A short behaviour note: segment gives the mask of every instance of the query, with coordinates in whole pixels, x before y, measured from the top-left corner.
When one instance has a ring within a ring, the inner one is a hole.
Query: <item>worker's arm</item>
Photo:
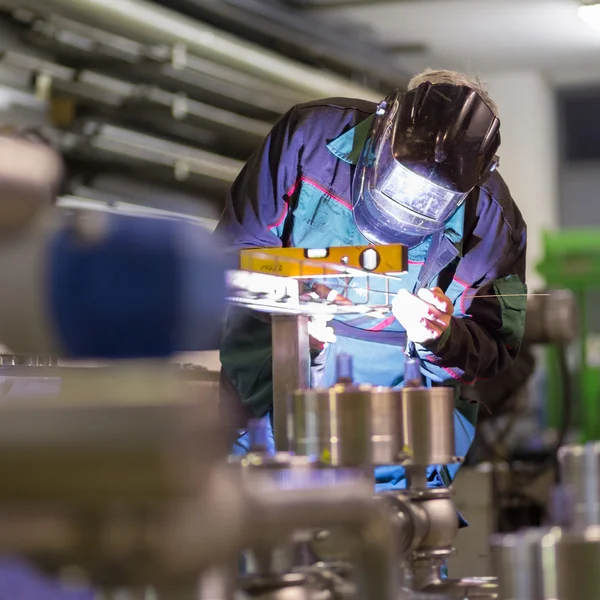
[[[281,247],[285,222],[288,211],[288,205],[299,171],[299,158],[302,145],[302,135],[297,123],[295,109],[292,109],[277,122],[262,144],[249,159],[233,183],[227,196],[225,208],[215,233],[234,249],[258,247]]]
[[[249,159],[233,184],[227,196],[225,209],[216,230],[217,238],[223,241],[229,249],[235,252],[242,248],[263,247],[282,247],[288,207],[300,169],[300,158],[303,141],[295,110],[293,108],[278,121],[260,147]],[[227,384],[221,386],[221,400],[225,413],[234,414],[240,411],[240,401],[248,411],[240,415],[238,426],[244,426],[243,421],[250,415],[261,416],[270,408],[272,401],[272,388],[271,329],[269,315],[237,307],[229,307],[220,349],[222,368],[222,380]]]
[[[496,212],[478,216],[478,221],[473,232],[465,242],[467,250],[457,269],[456,275],[446,292],[453,302],[454,314],[446,331],[437,339],[418,346],[418,351],[426,370],[434,380],[443,381],[451,378],[469,384],[479,380],[492,378],[509,367],[517,354],[523,338],[527,302],[525,276],[526,238],[526,227],[516,209],[516,216],[511,223],[501,209],[496,208]],[[474,273],[481,273],[481,277],[474,278]]]

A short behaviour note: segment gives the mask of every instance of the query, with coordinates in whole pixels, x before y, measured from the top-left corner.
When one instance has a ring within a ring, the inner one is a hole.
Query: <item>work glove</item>
[[[432,343],[440,339],[449,328],[454,308],[450,299],[443,293],[441,289],[436,287],[432,289],[422,289],[415,295],[406,290],[400,290],[392,302],[392,311],[395,317],[404,328],[410,341],[420,344]]]
[[[328,322],[333,318],[333,315],[318,315],[310,318],[308,323],[309,343],[310,349],[314,351],[320,352],[326,348],[328,344],[336,342],[336,337],[332,328],[328,326]]]
[[[322,352],[327,346],[327,345],[336,341],[336,337],[332,328],[327,325],[329,321],[333,319],[333,315],[315,315],[309,320],[308,329],[310,350],[317,352]],[[308,298],[311,297],[322,299],[326,299],[330,302],[336,304],[352,304],[352,302],[334,290],[323,284],[315,282],[309,285],[304,284],[302,292],[304,297]]]

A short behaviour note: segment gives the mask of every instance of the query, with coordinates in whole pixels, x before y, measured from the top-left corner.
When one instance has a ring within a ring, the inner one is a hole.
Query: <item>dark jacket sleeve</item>
[[[419,353],[429,367],[441,380],[451,378],[468,384],[491,378],[508,368],[516,357],[523,338],[527,300],[526,295],[527,291],[525,275],[526,245],[526,226],[513,200],[498,203],[487,196],[485,191],[481,191],[482,196],[473,228],[465,239],[463,256],[458,266],[452,285],[464,287],[455,302],[456,315],[452,318],[449,330],[438,342],[420,348]]]
[[[215,232],[218,240],[225,243],[227,248],[235,252],[242,248],[261,247],[281,247],[289,200],[299,171],[299,162],[302,145],[302,133],[297,123],[296,110],[292,109],[277,122],[259,149],[250,157],[233,184],[228,194],[224,211]],[[272,401],[271,352],[271,332],[270,319],[268,315],[237,307],[229,307],[220,348],[222,369],[221,378],[228,384],[220,386],[221,409],[241,427],[249,416],[262,416],[268,411]]]
[[[224,211],[216,229],[216,234],[229,245],[237,249],[252,247],[278,247],[282,245],[281,237],[288,210],[288,201],[299,173],[299,158],[302,145],[302,131],[297,125],[295,109],[291,109],[274,126],[262,144],[248,160],[229,190]]]

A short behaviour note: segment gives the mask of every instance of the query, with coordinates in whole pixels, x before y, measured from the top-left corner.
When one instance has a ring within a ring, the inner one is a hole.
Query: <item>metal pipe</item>
[[[308,10],[321,9],[347,9],[355,7],[371,7],[379,5],[392,4],[409,4],[418,2],[421,0],[287,0],[286,3],[296,8]]]
[[[83,135],[79,136],[57,133],[58,146],[65,155],[77,158],[95,158],[108,160],[123,164],[134,164],[144,167],[151,165],[156,169],[162,169],[169,174],[169,178],[180,182],[193,181],[197,178],[203,181],[211,181],[223,187],[231,184],[243,166],[243,162],[195,148],[165,140],[101,122],[89,121],[82,124]],[[158,171],[152,174],[158,176]]]
[[[53,89],[72,95],[78,100],[95,107],[100,106],[118,112],[121,117],[126,108],[124,117],[133,118],[139,121],[149,121],[156,126],[156,121],[164,123],[171,129],[176,128],[179,123],[186,123],[192,126],[197,141],[199,128],[203,128],[209,132],[223,132],[236,137],[236,145],[244,144],[253,150],[269,132],[271,125],[267,122],[251,118],[174,93],[152,86],[140,85],[89,70],[78,71],[55,64],[24,53],[12,52],[0,53],[0,65],[5,65],[11,68],[30,71],[32,86],[36,85],[34,74],[42,73],[53,78]]]
[[[308,328],[308,317],[304,315],[293,314],[291,315],[272,315],[272,349],[273,389],[273,425],[275,441],[275,445],[278,451],[289,451],[288,418],[290,393],[300,389],[306,389],[310,387],[310,358]]]
[[[213,104],[226,108],[243,104],[247,109],[252,107],[265,112],[268,118],[273,118],[284,112],[295,103],[311,98],[294,90],[285,89],[275,83],[268,82],[188,53],[184,44],[177,44],[170,48],[148,46],[97,28],[53,14],[41,19],[33,15],[15,11],[13,17],[28,28],[26,39],[51,54],[80,64],[86,61],[105,63],[109,65],[107,70],[129,80],[145,81],[153,85],[167,84],[172,91],[189,93],[193,97],[210,98]],[[57,67],[49,72],[54,76]]]
[[[280,539],[284,531],[291,533],[302,529],[343,527],[357,538],[359,551],[359,585],[358,598],[376,598],[380,600],[392,600],[396,599],[397,579],[394,531],[390,524],[390,515],[384,504],[373,499],[371,485],[360,486],[355,482],[323,488],[283,490],[271,488],[266,492],[253,481],[247,491],[249,498],[254,500],[251,504],[254,544],[258,547],[271,543],[269,537],[276,533]]]
[[[142,43],[170,45],[184,44],[190,52],[267,80],[276,82],[281,86],[305,92],[316,98],[326,96],[351,96],[377,101],[381,95],[361,86],[357,86],[341,77],[304,66],[300,63],[282,57],[276,53],[242,41],[200,22],[182,16],[172,11],[143,0],[0,0],[0,6],[32,10],[41,14],[57,13],[99,27]]]
[[[364,81],[378,81],[382,88],[390,89],[408,83],[409,76],[404,72],[381,45],[364,37],[359,30],[349,31],[349,23],[341,23],[336,28],[306,13],[299,19],[297,11],[278,3],[259,0],[158,0],[159,4],[180,10],[184,13],[229,31],[234,34],[267,47],[278,47],[290,57],[300,56],[324,66]]]

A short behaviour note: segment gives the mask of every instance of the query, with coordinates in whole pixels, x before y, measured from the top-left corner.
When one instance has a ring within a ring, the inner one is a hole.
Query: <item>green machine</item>
[[[574,425],[579,426],[583,442],[600,439],[600,367],[590,362],[589,348],[590,335],[600,334],[600,229],[573,229],[545,233],[543,238],[544,248],[544,258],[537,266],[538,271],[544,278],[549,289],[567,289],[572,291],[576,298],[578,313],[578,340],[579,348],[576,366],[574,370],[574,396],[578,401],[575,407]],[[548,348],[548,425],[553,428],[560,429],[563,414],[562,407],[560,376],[557,367],[557,349]]]

